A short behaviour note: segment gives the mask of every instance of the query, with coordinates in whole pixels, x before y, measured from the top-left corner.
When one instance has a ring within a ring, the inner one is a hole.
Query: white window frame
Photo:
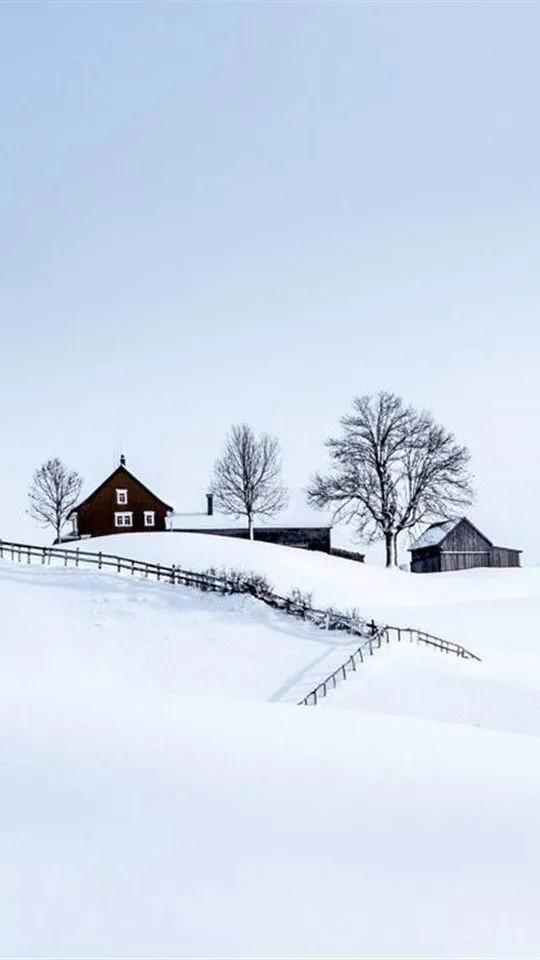
[[[115,528],[133,528],[133,512],[115,512],[114,516],[115,520]]]
[[[116,490],[116,501],[117,505],[128,505],[128,489],[124,488],[117,489]]]
[[[155,527],[155,511],[144,511],[144,527]]]

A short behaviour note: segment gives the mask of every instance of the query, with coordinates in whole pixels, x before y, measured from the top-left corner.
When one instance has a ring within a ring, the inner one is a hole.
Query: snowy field
[[[275,546],[194,535],[129,534],[83,544],[85,548],[189,567],[235,567],[264,573],[278,591],[311,590],[317,603],[352,608],[390,623],[422,627],[471,647],[483,662],[465,661],[411,644],[383,647],[319,707],[297,708],[295,702],[349,654],[349,640],[283,616],[249,598],[223,597],[93,570],[0,563],[0,798],[0,903],[0,956],[6,958],[247,957],[432,957],[533,958],[538,954],[537,867],[540,856],[540,570],[485,571],[421,577]]]
[[[64,689],[116,690],[120,696],[131,689],[144,693],[185,697],[232,697],[297,703],[322,677],[335,670],[358,645],[347,634],[322,631],[311,625],[279,613],[247,596],[224,597],[170,584],[122,576],[104,571],[0,562],[0,609],[10,614],[4,618],[0,651],[0,674],[12,687],[18,684],[43,686],[51,691]]]

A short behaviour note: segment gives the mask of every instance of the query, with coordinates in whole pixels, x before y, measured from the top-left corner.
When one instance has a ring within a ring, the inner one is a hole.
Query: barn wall
[[[97,490],[94,496],[85,504],[78,508],[78,537],[89,536],[95,537],[119,533],[161,531],[166,529],[166,519],[167,511],[165,505],[127,472],[120,468],[101,489]],[[133,512],[133,526],[117,528],[114,522],[114,512]],[[116,492],[118,488],[128,490],[128,502],[125,506],[116,504]],[[144,513],[147,509],[155,512],[155,525],[151,527],[144,527]]]
[[[490,567],[490,551],[460,552],[447,553],[443,551],[441,554],[441,570],[446,571],[454,571],[471,569],[479,567]]]
[[[512,549],[496,547],[493,547],[491,553],[491,565],[494,567],[500,567],[504,568],[517,567],[521,566],[520,555],[520,551]]]
[[[466,520],[462,520],[456,527],[447,534],[440,546],[443,551],[457,551],[461,553],[467,553],[479,551],[485,552],[489,552],[492,542],[482,535],[470,524]]]
[[[440,572],[440,552],[438,548],[432,547],[412,551],[411,558],[411,572],[420,573],[425,573]]]
[[[316,550],[330,554],[331,546],[330,537],[331,533],[330,528],[286,528],[254,527],[254,538],[258,541],[290,546],[308,550]],[[173,532],[197,533],[207,535],[224,536],[241,539],[248,539],[248,529],[225,528],[221,529],[206,529],[174,528]]]

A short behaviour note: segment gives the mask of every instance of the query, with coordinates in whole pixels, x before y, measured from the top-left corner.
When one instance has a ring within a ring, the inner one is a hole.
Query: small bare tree
[[[256,437],[252,428],[244,422],[233,426],[230,431],[221,457],[215,462],[212,490],[221,509],[226,513],[247,518],[249,538],[254,539],[254,519],[256,515],[272,516],[287,504],[287,493],[281,482],[281,461],[279,445],[277,439],[264,433]]]
[[[435,422],[431,414],[405,405],[400,397],[384,391],[375,397],[361,396],[353,400],[353,413],[341,419],[342,435],[327,441],[333,468],[327,475],[316,474],[309,483],[308,500],[318,508],[333,508],[335,518],[355,521],[359,534],[370,542],[384,537],[387,567],[397,563],[398,536],[405,530],[411,530],[422,523],[451,518],[472,501],[472,491],[469,470],[470,455],[467,449],[457,443],[453,435]]]
[[[76,504],[82,487],[82,479],[76,472],[70,471],[57,457],[44,463],[34,474],[28,495],[29,499],[29,507],[27,512],[43,526],[50,526],[54,528],[57,541],[72,509]]]

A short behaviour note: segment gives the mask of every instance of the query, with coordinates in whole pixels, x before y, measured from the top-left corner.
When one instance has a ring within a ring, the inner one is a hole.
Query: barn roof
[[[284,508],[272,517],[256,515],[255,520],[255,526],[259,528],[320,529],[329,529],[334,525],[330,514],[313,509],[307,504],[305,492],[296,486],[288,489],[288,503]],[[213,514],[208,515],[206,511],[174,512],[171,518],[172,529],[206,530],[219,529],[243,529],[247,522],[244,516],[239,517],[221,512],[217,496]]]
[[[462,518],[457,518],[449,520],[435,523],[428,527],[417,539],[409,549],[414,550],[437,546],[441,543],[448,534],[461,522]]]

